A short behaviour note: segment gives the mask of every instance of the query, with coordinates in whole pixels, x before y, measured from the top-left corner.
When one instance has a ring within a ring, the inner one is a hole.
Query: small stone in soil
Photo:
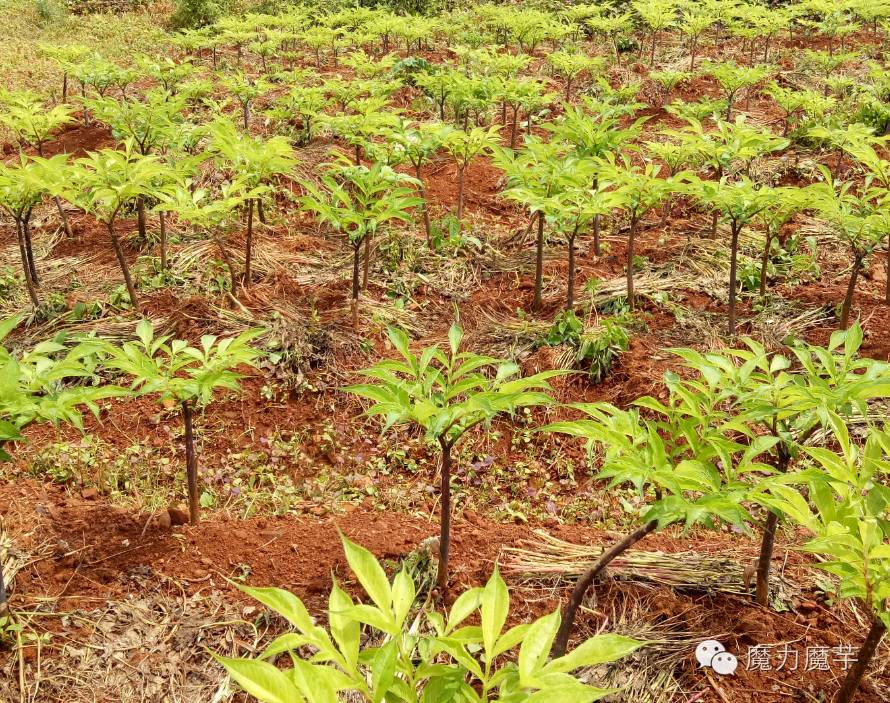
[[[155,517],[154,523],[157,529],[162,530],[167,530],[171,527],[172,523],[172,519],[169,511],[164,511],[159,514]]]
[[[187,512],[178,508],[172,506],[168,509],[168,513],[171,525],[175,526],[189,524],[189,516]]]

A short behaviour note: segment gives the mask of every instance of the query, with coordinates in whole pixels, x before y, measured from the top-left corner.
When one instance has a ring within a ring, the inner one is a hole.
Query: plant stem
[[[260,223],[267,224],[265,211],[262,198],[257,198],[256,201],[257,213]]]
[[[574,244],[578,229],[577,224],[573,231],[568,238],[568,272],[566,310],[573,311],[574,301],[575,264],[575,249]]]
[[[635,236],[638,224],[638,217],[635,212],[631,217],[631,221],[626,250],[626,289],[628,305],[632,312],[635,308],[634,280],[633,273],[633,264]]]
[[[200,519],[199,508],[199,501],[197,479],[197,458],[194,441],[192,408],[188,401],[182,401],[181,406],[185,434],[186,466],[189,506],[190,524],[197,525]]]
[[[543,258],[545,242],[544,233],[544,228],[545,220],[543,212],[538,212],[538,223],[536,243],[536,261],[533,308],[538,311],[542,305],[543,267]]]
[[[600,215],[596,214],[593,219],[593,247],[595,256],[601,256],[601,244],[600,240],[601,232],[601,224]]]
[[[164,212],[159,212],[159,226],[160,234],[159,238],[160,260],[162,272],[167,270],[167,248],[166,225],[166,218]]]
[[[69,238],[73,237],[73,233],[68,216],[62,205],[61,200],[58,196],[54,196],[54,202],[62,222],[63,228],[66,234]]]
[[[147,237],[146,226],[146,219],[144,198],[140,196],[136,199],[137,217],[137,225],[138,231],[141,241],[145,241]]]
[[[447,588],[448,578],[448,563],[451,534],[451,501],[450,482],[452,458],[451,453],[452,443],[440,436],[439,441],[441,449],[440,486],[441,506],[439,548],[439,561],[437,575],[437,585],[441,592]]]
[[[767,607],[769,603],[769,579],[771,563],[778,523],[778,514],[770,511],[765,522],[757,568],[756,601],[759,605]]]
[[[22,220],[22,232],[28,263],[28,268],[30,273],[31,279],[35,286],[40,286],[35,263],[29,222],[30,218],[30,211]]]
[[[423,200],[421,207],[427,244],[431,248],[432,246],[431,223],[425,187],[421,172],[421,165],[415,164],[415,176],[418,182],[418,196]]]
[[[767,285],[766,281],[769,259],[770,247],[772,239],[772,231],[767,227],[766,236],[761,263],[759,287],[759,294],[761,299],[765,298]]]
[[[8,597],[4,575],[3,568],[3,563],[2,556],[0,556],[0,613],[2,613],[6,604]]]
[[[114,231],[113,226],[113,219],[108,225],[109,234],[112,241],[112,245],[120,266],[124,278],[131,304],[136,311],[140,310],[139,302],[132,277],[128,266],[118,237]]]
[[[17,218],[15,221],[17,238],[20,250],[20,254],[22,262],[23,275],[25,280],[27,290],[33,306],[35,309],[39,307],[39,301],[35,287],[31,277],[22,231],[22,222]]]
[[[885,287],[885,304],[890,305],[890,237],[888,237],[888,243],[885,255],[885,272],[886,276]]]
[[[362,289],[367,290],[369,274],[369,268],[371,252],[370,247],[371,237],[366,235],[364,239],[363,269],[362,274]]]
[[[854,262],[842,307],[840,325],[840,329],[844,329],[848,328],[851,309],[858,275],[862,266],[864,255],[855,252],[854,257]]]
[[[859,650],[856,661],[847,673],[840,690],[835,698],[833,703],[852,703],[861,681],[881,641],[887,630],[886,624],[876,615],[865,640]]]
[[[252,250],[254,200],[250,199],[247,204],[248,209],[247,216],[245,252],[244,286],[249,289],[252,276]]]
[[[358,318],[357,307],[360,288],[359,284],[360,268],[360,255],[362,242],[364,237],[353,243],[354,252],[353,259],[352,285],[351,294],[351,307],[353,327],[358,328]]]
[[[603,553],[597,561],[578,581],[565,607],[560,627],[551,652],[551,658],[557,658],[563,656],[566,652],[568,642],[577,612],[588,589],[596,578],[606,567],[613,560],[648,535],[657,529],[657,521],[651,520],[623,538]]]
[[[731,227],[731,254],[730,267],[729,290],[729,308],[728,335],[734,338],[736,331],[736,322],[737,272],[738,246],[739,236],[742,225],[734,220]]]
[[[458,226],[460,227],[463,216],[464,208],[464,200],[465,178],[466,165],[465,165],[458,168],[458,193],[457,214]]]
[[[231,294],[234,298],[237,292],[237,277],[236,272],[223,242],[219,237],[211,234],[213,240],[220,252],[221,258],[229,270]]]

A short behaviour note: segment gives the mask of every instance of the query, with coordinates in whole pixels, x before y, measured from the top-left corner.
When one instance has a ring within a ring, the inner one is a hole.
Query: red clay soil
[[[192,593],[211,588],[224,589],[230,599],[245,599],[223,579],[249,572],[248,584],[286,586],[305,599],[315,614],[323,611],[332,575],[348,581],[336,528],[386,559],[398,559],[437,531],[435,523],[412,514],[347,505],[340,516],[234,519],[211,515],[199,527],[168,527],[108,505],[100,494],[88,500],[53,485],[25,482],[0,486],[0,514],[13,532],[32,532],[27,549],[49,542],[54,552],[25,569],[17,581],[17,596],[23,602],[42,595],[60,599],[59,609],[86,606],[119,597],[134,587],[127,574],[149,571]],[[223,397],[198,423],[207,463],[229,451],[260,450],[270,433],[306,431],[308,464],[283,468],[297,478],[334,465],[345,471],[363,468],[356,456],[369,434],[358,402],[333,389],[351,371],[382,355],[392,355],[375,328],[363,337],[374,349],[367,358],[350,349],[337,352],[338,378],[320,372],[311,379],[320,392],[295,394],[278,403],[263,396],[264,377],[251,371],[240,397]],[[794,642],[800,647],[858,645],[863,633],[848,626],[813,592],[786,614],[760,610],[745,600],[609,582],[599,586],[597,600],[582,626],[589,632],[608,625],[605,614],[628,603],[644,602],[641,612],[656,619],[675,619],[684,628],[716,636],[742,658],[749,645]],[[623,406],[645,393],[663,397],[662,374],[679,366],[665,347],[701,342],[682,338],[673,315],[658,306],[642,303],[646,330],[633,334],[629,347],[601,385],[576,377],[555,380],[555,396],[563,402],[606,400]],[[696,669],[691,652],[678,674],[691,702],[752,703],[823,701],[836,690],[839,671],[753,672],[740,667],[737,676],[711,682]],[[86,431],[121,450],[138,442],[157,448],[180,462],[176,413],[162,414],[153,398],[113,400],[98,418],[86,417]],[[504,546],[529,537],[534,527],[495,523],[468,512],[456,521],[453,554],[454,587],[483,584]],[[469,218],[513,231],[524,230],[528,215],[500,197],[503,175],[486,159],[475,159],[467,170],[466,201]],[[322,316],[335,316],[347,302],[349,282],[301,287],[283,270],[258,283],[240,302],[250,310],[262,313],[271,299],[309,308],[312,300]],[[530,272],[493,274],[460,307],[469,338],[482,326],[482,313],[513,314],[517,307],[530,308],[533,286]],[[860,280],[853,312],[861,317],[866,334],[862,353],[877,359],[890,360],[890,307],[883,303],[883,260],[870,279]],[[208,300],[162,289],[145,296],[145,312],[170,315],[174,334],[192,341],[218,325]],[[660,265],[686,246],[686,231],[705,221],[677,201],[666,232],[657,225],[657,213],[640,235],[637,253]],[[51,257],[75,256],[101,264],[115,264],[105,228],[84,214],[71,216],[76,238],[58,242]],[[756,553],[756,544],[746,538],[727,533],[683,539],[659,534],[642,546],[649,549]],[[832,309],[844,298],[843,272],[826,268],[818,283],[781,287],[776,292],[807,307]],[[345,251],[341,239],[322,237],[306,219],[289,211],[287,221],[272,232],[291,252]],[[624,235],[610,236],[611,249],[604,257],[592,257],[587,238],[579,243],[577,291],[589,277],[609,278],[622,275],[625,263]],[[423,168],[423,176],[435,216],[453,211],[457,193],[456,168],[444,155]],[[74,125],[46,146],[46,154],[68,153],[76,157],[114,143],[106,128]],[[417,295],[431,330],[426,341],[443,338],[452,317],[452,300],[422,288]],[[549,302],[540,317],[547,320],[560,309],[567,263],[555,242],[546,269]],[[558,607],[565,593],[528,591],[518,593],[513,619],[525,619]],[[616,498],[585,475],[558,497],[567,501],[587,489],[607,515]],[[565,539],[601,544],[610,538],[600,530],[551,522],[546,529]],[[858,703],[887,701],[887,648],[880,653],[883,673],[864,684]],[[721,312],[726,302],[692,291],[673,291],[671,296],[693,309]],[[524,458],[511,448],[513,426],[498,423],[502,436],[491,450],[506,468]],[[32,449],[20,449],[24,461],[27,452],[77,432],[34,426],[26,431]],[[671,96],[690,99],[719,94],[712,80],[696,78]],[[553,349],[541,348],[523,362],[526,373],[553,368]],[[318,435],[331,422],[343,444],[335,454],[319,448]],[[656,107],[645,127],[646,135],[680,122]],[[754,94],[750,107],[760,120],[778,118],[774,104]],[[824,344],[834,328],[828,324],[806,332],[807,341]],[[584,467],[583,449],[565,442],[560,450]],[[540,439],[532,446],[542,453],[556,439]],[[133,232],[134,222],[121,219],[118,232]],[[127,243],[128,258],[135,259],[136,247]],[[436,503],[431,497],[426,508],[435,515]],[[791,554],[789,564],[802,562]]]
[[[10,529],[29,532],[27,548],[49,543],[53,553],[25,568],[17,578],[14,604],[23,607],[39,597],[58,599],[57,610],[84,609],[120,597],[137,587],[128,575],[151,575],[188,595],[220,588],[227,597],[246,604],[249,599],[224,580],[247,574],[248,585],[285,587],[304,599],[313,614],[323,616],[332,575],[356,592],[340,548],[338,529],[385,560],[397,561],[437,532],[437,526],[424,518],[358,507],[335,518],[257,518],[234,522],[209,518],[196,527],[168,527],[122,511],[106,505],[101,498],[68,497],[60,488],[27,482],[0,486],[0,512]],[[636,604],[651,622],[670,622],[672,628],[718,638],[742,660],[750,645],[789,642],[802,651],[805,647],[857,645],[862,634],[836,618],[816,593],[805,594],[784,614],[760,609],[741,597],[723,597],[608,581],[598,586],[591,612],[579,621],[580,632],[593,631],[608,624],[608,613]],[[786,700],[820,700],[836,688],[838,672],[748,671],[741,665],[736,675],[712,684],[696,667],[692,651],[676,673],[689,695],[703,694],[694,700],[746,703]],[[465,587],[485,584],[504,546],[515,545],[532,536],[532,527],[492,523],[470,512],[458,517],[454,530],[451,599]],[[669,552],[693,548],[702,553],[742,552],[753,560],[756,542],[733,534],[694,535],[688,540],[660,534],[651,537],[640,547]],[[559,607],[561,593],[530,590],[513,583],[512,622],[526,621]],[[589,528],[550,526],[557,537],[582,543],[601,544],[614,537]],[[889,685],[887,671],[864,684],[858,703],[878,702],[877,691]],[[803,558],[779,548],[776,557],[778,565],[787,559],[786,574],[798,578]]]

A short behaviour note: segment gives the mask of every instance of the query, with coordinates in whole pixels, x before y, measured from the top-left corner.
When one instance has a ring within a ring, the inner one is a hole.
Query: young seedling
[[[830,427],[825,410],[831,408],[847,422],[867,418],[869,414],[868,399],[887,394],[882,364],[858,355],[864,334],[857,323],[850,330],[835,332],[826,347],[796,343],[791,349],[794,356],[768,352],[761,343],[746,338],[742,347],[703,354],[690,349],[674,350],[687,366],[713,386],[723,389],[722,406],[732,417],[733,426],[746,426],[743,440],[753,452],[763,453],[776,476],[780,477],[792,470],[801,457],[801,452],[817,432]],[[756,570],[756,601],[765,608],[769,603],[769,580],[780,511],[770,510],[763,521],[760,549]],[[761,493],[769,493],[771,483],[761,486],[761,479],[753,474],[749,477],[755,490]]]
[[[298,163],[292,147],[284,137],[276,136],[265,139],[251,136],[245,132],[239,131],[231,121],[226,119],[216,119],[209,128],[211,140],[209,149],[215,156],[217,161],[233,178],[242,182],[251,195],[246,202],[246,222],[244,278],[244,287],[249,288],[252,282],[253,245],[254,231],[254,209],[262,222],[266,221],[262,196],[268,192],[275,193],[275,179],[289,173]]]
[[[875,182],[886,191],[890,191],[890,161],[881,157],[872,143],[858,142],[847,147],[847,151],[856,161],[867,169],[865,184],[867,191]],[[890,306],[890,236],[888,236],[885,255],[885,303]],[[871,191],[875,194],[880,191]]]
[[[809,204],[809,195],[807,191],[799,188],[791,187],[777,187],[773,189],[774,197],[770,199],[766,207],[757,215],[757,219],[763,226],[765,233],[764,249],[761,258],[759,293],[761,299],[765,299],[767,291],[768,268],[772,243],[778,238],[783,226],[790,221],[794,216],[807,208]]]
[[[674,70],[664,70],[662,71],[654,71],[650,72],[649,76],[661,89],[661,93],[660,104],[663,106],[670,98],[671,92],[681,83],[689,79],[693,75],[689,72]]]
[[[712,14],[705,8],[697,6],[691,6],[683,10],[679,24],[681,32],[688,37],[688,43],[690,56],[689,71],[695,71],[695,62],[700,41],[705,32],[718,23],[718,18]]]
[[[330,593],[326,627],[316,624],[301,600],[288,591],[275,588],[238,588],[288,621],[295,630],[278,637],[255,659],[213,656],[244,691],[262,703],[296,702],[333,703],[339,695],[358,701],[456,701],[532,703],[548,700],[591,703],[617,691],[583,684],[575,670],[615,661],[637,650],[644,643],[619,635],[606,633],[593,636],[568,656],[549,661],[546,655],[559,625],[559,611],[527,623],[505,628],[511,608],[509,589],[496,568],[484,587],[462,591],[448,612],[414,606],[422,587],[405,564],[391,580],[372,553],[341,535],[346,560],[365,594],[359,604],[335,582]],[[281,653],[293,667],[282,671],[271,662]]]
[[[10,443],[26,441],[20,432],[31,423],[49,422],[55,425],[66,424],[83,431],[82,409],[87,408],[98,418],[100,400],[124,394],[124,389],[111,385],[78,385],[84,379],[98,380],[94,373],[96,353],[100,345],[92,339],[69,348],[57,341],[45,341],[27,351],[16,354],[8,350],[1,342],[22,322],[23,315],[17,315],[0,321],[0,367],[3,371],[2,405],[0,405],[0,463],[13,459],[4,447]],[[0,560],[0,613],[7,602],[8,590],[3,571],[3,560]]]
[[[245,132],[249,130],[251,108],[255,101],[270,89],[270,84],[263,80],[256,80],[239,71],[233,75],[220,77],[220,82],[223,87],[238,100],[241,108],[242,118],[242,127]]]
[[[36,149],[39,156],[44,157],[44,146],[59,129],[73,121],[73,108],[65,105],[57,105],[48,109],[38,97],[26,91],[0,93],[0,102],[5,103],[5,113],[0,115],[0,123],[4,124],[12,131],[19,143],[21,150],[28,146]],[[54,192],[52,195],[64,229],[67,236],[72,237],[72,232],[69,221],[58,194]]]
[[[660,178],[662,167],[648,162],[641,168],[632,163],[626,155],[620,161],[616,160],[613,154],[609,154],[602,162],[599,179],[611,183],[617,197],[615,201],[616,208],[625,212],[630,219],[626,249],[626,269],[627,301],[631,310],[635,310],[634,271],[634,253],[636,237],[643,217],[650,211],[668,198],[677,189],[676,178]]]
[[[545,231],[545,209],[553,210],[551,202],[556,193],[570,181],[572,166],[578,162],[577,158],[567,159],[564,147],[555,140],[548,142],[533,139],[527,141],[523,150],[518,152],[502,149],[495,152],[494,163],[506,172],[509,186],[503,193],[504,197],[520,203],[526,207],[531,215],[530,228],[537,219],[536,256],[533,309],[540,310],[542,306],[544,249],[546,244]]]
[[[732,61],[717,63],[708,61],[704,63],[701,69],[703,73],[710,75],[717,81],[724,93],[726,101],[726,114],[725,119],[729,122],[732,118],[732,111],[735,100],[740,91],[751,88],[768,78],[773,71],[771,67],[763,65],[749,67],[741,66]]]
[[[626,127],[622,127],[620,123],[621,117],[634,111],[635,106],[628,110],[625,105],[617,105],[584,99],[584,107],[566,107],[564,114],[559,120],[544,125],[545,129],[552,133],[554,143],[564,142],[572,146],[579,157],[603,159],[619,150],[625,145],[638,137],[647,118],[639,118]],[[599,257],[602,252],[600,239],[601,217],[597,216],[592,221],[594,254]],[[593,190],[599,189],[598,173],[594,172],[591,183]]]
[[[591,57],[584,53],[569,51],[560,51],[548,54],[547,59],[551,66],[554,73],[562,78],[565,83],[564,101],[568,102],[571,98],[573,86],[580,82],[583,76],[587,76],[587,81],[592,81],[605,67],[605,60],[601,57]]]
[[[15,223],[22,265],[23,276],[30,299],[35,310],[39,307],[39,299],[37,293],[39,282],[30,231],[30,222],[32,211],[49,191],[47,182],[57,170],[65,169],[65,156],[59,155],[48,160],[20,155],[18,162],[9,164],[0,163],[0,207],[11,215]]]
[[[423,201],[421,206],[423,215],[425,233],[428,245],[432,247],[432,230],[428,203],[422,173],[422,167],[442,146],[448,138],[453,128],[448,125],[442,124],[419,123],[413,126],[400,119],[398,124],[389,134],[393,147],[401,151],[405,159],[414,168],[414,176],[418,184],[418,196]]]
[[[835,182],[824,166],[820,168],[824,180],[808,187],[811,206],[826,220],[838,239],[849,247],[853,261],[847,288],[842,305],[839,323],[841,329],[848,328],[857,281],[866,259],[888,235],[890,224],[889,207],[886,191],[872,188],[861,194],[855,193],[852,182]]]
[[[542,214],[554,223],[554,228],[566,237],[568,253],[567,289],[565,309],[570,312],[574,310],[575,270],[575,241],[579,233],[590,227],[594,219],[611,213],[621,203],[621,197],[618,191],[588,188],[589,172],[597,168],[592,161],[587,164],[579,163],[574,166],[572,175],[573,183],[562,184],[555,196],[543,206]],[[607,188],[609,184],[603,184],[603,188]]]
[[[184,340],[172,339],[168,336],[156,336],[152,322],[143,319],[135,329],[139,341],[128,341],[119,346],[107,342],[102,348],[106,367],[132,377],[130,389],[142,395],[155,395],[165,408],[179,407],[183,422],[190,523],[197,525],[200,518],[200,496],[198,482],[198,454],[194,434],[193,414],[195,409],[212,404],[217,390],[239,391],[241,377],[235,370],[238,366],[252,366],[260,352],[249,345],[263,330],[248,330],[234,338],[220,339],[212,335],[203,336],[199,347],[192,347]]]
[[[250,188],[243,179],[237,179],[222,185],[218,191],[212,191],[202,188],[192,188],[190,184],[181,182],[162,195],[157,208],[161,213],[173,211],[182,222],[192,225],[199,233],[203,234],[215,244],[225,265],[229,269],[231,301],[238,304],[239,274],[234,264],[225,240],[226,234],[238,224],[239,220],[238,214],[249,200],[256,199],[263,191],[262,189]],[[164,250],[161,255],[166,258]]]
[[[621,65],[621,50],[620,45],[621,41],[631,34],[633,27],[633,16],[629,11],[621,14],[601,15],[588,18],[585,22],[593,34],[600,34],[608,38],[613,48],[616,64]]]
[[[633,7],[650,29],[652,37],[649,65],[653,66],[655,61],[656,47],[659,33],[670,28],[675,24],[677,17],[677,2],[673,0],[634,0]]]
[[[373,401],[366,413],[385,417],[385,431],[397,424],[416,424],[424,430],[428,439],[438,444],[440,451],[440,530],[437,584],[443,592],[448,585],[448,563],[451,538],[451,511],[452,450],[471,428],[491,421],[500,414],[511,414],[520,408],[551,404],[548,380],[566,372],[548,371],[524,378],[518,376],[520,369],[515,363],[460,350],[464,332],[457,324],[449,330],[447,351],[432,345],[418,355],[410,351],[408,335],[400,329],[389,328],[388,337],[403,360],[383,361],[359,373],[369,379],[367,383],[348,387],[343,390]]]

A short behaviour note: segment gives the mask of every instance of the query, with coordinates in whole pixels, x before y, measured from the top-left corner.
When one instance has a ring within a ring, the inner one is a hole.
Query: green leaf
[[[481,623],[484,647],[487,656],[490,661],[509,612],[509,593],[507,587],[496,566],[495,570],[483,590],[480,607],[481,613]]]
[[[356,667],[359,658],[361,627],[361,623],[350,616],[349,612],[354,606],[350,597],[338,585],[335,580],[329,597],[328,618],[331,634],[338,647],[341,654],[350,667]]]
[[[398,635],[398,629],[395,627],[393,619],[378,608],[370,605],[360,604],[350,608],[343,613],[347,616],[393,636]]]
[[[552,661],[543,668],[546,673],[567,673],[582,667],[588,667],[619,660],[646,644],[644,642],[616,634],[602,634],[589,638],[569,653]]]
[[[267,662],[259,660],[227,658],[213,653],[214,658],[225,667],[232,679],[238,683],[245,692],[256,698],[263,703],[301,703],[305,700],[296,686],[285,673]]]
[[[310,703],[338,703],[338,699],[328,671],[334,671],[325,666],[317,666],[298,658],[293,658],[293,668],[289,671],[290,678],[300,691]]]
[[[393,608],[395,623],[398,628],[402,628],[407,617],[414,602],[416,592],[414,583],[410,573],[407,568],[403,568],[394,578],[392,590]]]
[[[543,690],[537,691],[524,699],[524,703],[591,703],[611,694],[616,693],[621,689],[602,689],[584,685],[580,683],[566,683],[547,687]]]
[[[386,575],[379,563],[370,551],[350,541],[346,536],[341,533],[341,539],[348,563],[362,586],[382,613],[389,619],[393,619],[392,604],[392,591]]]
[[[483,594],[483,589],[477,587],[465,591],[458,596],[451,608],[445,630],[446,633],[450,633],[471,614],[481,606]]]
[[[398,656],[398,648],[396,640],[391,640],[384,645],[380,647],[371,664],[371,673],[373,697],[373,703],[380,703],[393,684]]]
[[[286,590],[270,587],[255,588],[232,582],[235,586],[248,595],[270,608],[290,622],[303,634],[311,634],[316,627],[306,608],[300,599]]]
[[[517,645],[522,643],[531,625],[530,623],[526,623],[515,626],[511,628],[499,638],[493,655],[497,656],[512,649]]]
[[[518,665],[520,680],[520,686],[527,688],[536,686],[536,677],[546,661],[560,623],[560,614],[558,610],[535,621],[526,632],[521,645],[518,660]]]
[[[458,354],[461,341],[463,337],[463,331],[459,325],[455,323],[450,328],[448,334],[449,346],[451,351],[451,355],[454,356]]]

